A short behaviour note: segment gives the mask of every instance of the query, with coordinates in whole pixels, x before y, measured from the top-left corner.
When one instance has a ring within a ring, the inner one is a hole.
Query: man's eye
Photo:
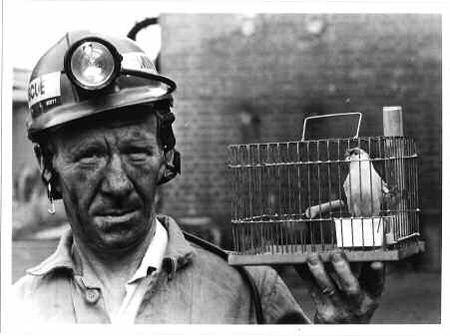
[[[146,148],[129,148],[129,149],[125,151],[125,154],[132,160],[138,161],[145,160],[150,156],[152,155],[152,153],[150,149]]]
[[[84,163],[90,163],[94,162],[100,158],[101,158],[102,154],[98,151],[94,150],[89,150],[91,151],[87,151],[80,154],[77,159],[81,162]]]

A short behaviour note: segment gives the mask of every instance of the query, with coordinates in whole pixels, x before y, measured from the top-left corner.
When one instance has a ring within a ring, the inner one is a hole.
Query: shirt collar
[[[161,259],[156,255],[164,250],[161,244],[153,253],[153,248],[149,251],[154,242],[153,240],[150,245],[141,264],[132,280],[147,274],[148,265],[157,268],[164,268],[169,272],[169,276],[172,277],[176,271],[185,266],[191,261],[195,254],[193,247],[186,241],[181,230],[173,219],[167,216],[158,216],[157,221],[161,225],[159,231],[164,237],[164,229],[165,227],[167,241],[164,256],[160,262],[156,262]],[[69,228],[62,236],[58,245],[54,253],[40,264],[32,268],[25,270],[29,275],[42,276],[59,269],[71,270],[73,274],[80,274],[80,270],[72,257],[73,234]],[[155,237],[158,230],[158,223],[155,231]]]
[[[27,274],[39,276],[44,275],[56,269],[67,269],[77,273],[77,269],[74,262],[72,258],[72,253],[73,237],[70,229],[64,232],[54,253],[40,264],[32,268],[26,270]]]
[[[129,284],[141,278],[145,277],[148,273],[149,268],[156,271],[160,270],[168,242],[168,234],[166,230],[157,218],[155,221],[156,225],[154,237],[153,237],[145,254],[140,265],[133,276],[129,281]]]

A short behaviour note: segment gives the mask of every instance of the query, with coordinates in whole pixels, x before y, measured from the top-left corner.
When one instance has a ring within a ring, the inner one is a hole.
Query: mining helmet
[[[53,200],[61,197],[55,188],[51,188],[55,178],[55,173],[49,181],[44,171],[51,166],[48,155],[43,155],[45,150],[40,144],[46,140],[49,130],[69,124],[74,121],[129,106],[154,104],[167,102],[167,108],[154,108],[157,118],[157,130],[164,152],[167,153],[172,150],[172,162],[167,164],[165,172],[158,184],[165,183],[180,173],[180,153],[174,149],[175,139],[171,125],[175,118],[170,109],[172,102],[172,93],[176,88],[176,84],[170,79],[159,74],[153,63],[133,40],[126,38],[116,38],[84,31],[76,31],[68,33],[41,57],[31,74],[28,90],[28,102],[31,116],[27,121],[28,138],[36,143],[34,149],[42,169],[42,178],[49,188],[49,198]]]
[[[28,137],[35,142],[40,142],[41,137],[45,135],[48,130],[71,122],[76,120],[123,107],[166,100],[172,100],[171,94],[176,88],[176,84],[170,79],[159,74],[152,62],[135,42],[127,38],[115,38],[85,31],[74,31],[67,34],[43,55],[35,67],[31,75],[28,90],[28,103],[31,114],[27,123]]]

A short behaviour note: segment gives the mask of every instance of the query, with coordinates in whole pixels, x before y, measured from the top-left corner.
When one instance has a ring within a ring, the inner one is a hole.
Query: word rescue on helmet
[[[43,103],[46,107],[61,103],[60,102],[60,97],[61,93],[60,88],[60,72],[54,72],[52,73],[46,74],[39,77],[30,82],[28,89],[28,102],[30,107],[37,103]]]

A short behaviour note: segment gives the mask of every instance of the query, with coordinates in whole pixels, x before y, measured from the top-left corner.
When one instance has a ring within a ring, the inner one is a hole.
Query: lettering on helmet
[[[156,75],[156,69],[153,64],[153,62],[149,59],[145,53],[139,52],[131,52],[127,53],[124,53],[121,65],[123,69],[135,70],[148,72]]]
[[[56,98],[61,96],[60,79],[61,72],[55,72],[43,75],[34,79],[29,83],[28,90],[28,104],[30,108],[37,103],[45,101],[45,105],[48,106],[54,102],[56,103],[60,100]]]

